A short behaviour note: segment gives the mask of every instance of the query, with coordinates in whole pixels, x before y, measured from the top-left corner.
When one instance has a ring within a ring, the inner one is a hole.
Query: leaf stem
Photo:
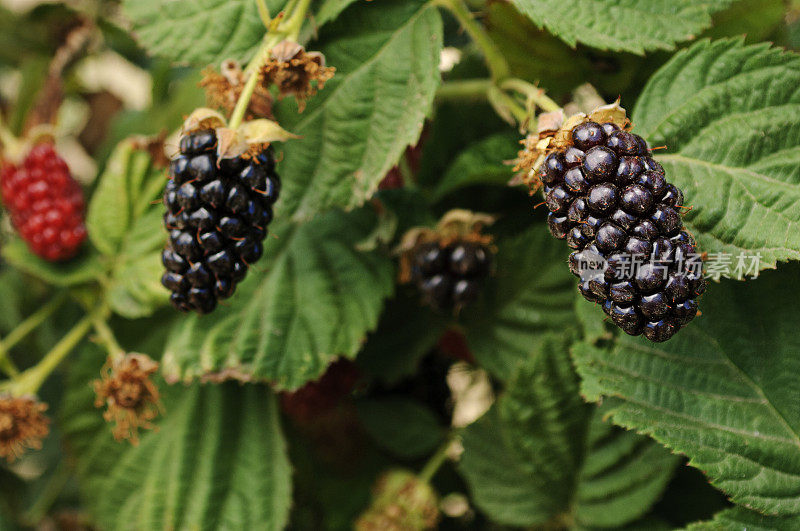
[[[264,0],[256,0],[259,16],[263,23],[266,28],[269,28],[272,21],[270,13],[268,8]]]
[[[481,51],[495,83],[499,83],[510,76],[510,69],[506,60],[500,50],[485,30],[475,19],[473,14],[462,0],[432,0],[433,4],[446,9],[454,16],[462,27],[470,36]]]
[[[80,342],[91,329],[94,320],[101,316],[104,318],[108,316],[109,310],[105,304],[100,304],[87,315],[82,318],[37,364],[20,374],[17,379],[11,382],[8,388],[13,396],[36,395],[44,382],[49,376]]]
[[[442,465],[446,462],[450,448],[458,438],[456,434],[452,434],[447,437],[445,442],[441,445],[428,461],[417,476],[419,480],[425,483],[429,483],[438,471]]]
[[[2,340],[0,340],[0,368],[10,376],[14,377],[18,376],[19,371],[13,362],[9,357],[10,349],[12,348],[46,320],[50,316],[67,300],[66,292],[63,292],[53,298],[22,322],[15,328]]]

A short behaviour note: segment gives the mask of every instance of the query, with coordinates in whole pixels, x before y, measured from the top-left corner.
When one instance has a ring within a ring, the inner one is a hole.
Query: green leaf
[[[399,158],[407,146],[416,143],[440,80],[438,68],[442,39],[441,19],[438,11],[427,3],[417,0],[381,0],[380,4],[367,4],[347,11],[321,31],[318,46],[325,55],[328,64],[337,67],[336,75],[310,103],[302,115],[295,117],[293,108],[279,116],[286,127],[303,138],[286,143],[285,159],[279,168],[284,181],[278,215],[300,219],[312,218],[318,211],[336,206],[353,207],[361,205],[375,192],[380,181]]]
[[[670,477],[678,459],[651,440],[613,426],[604,421],[603,412],[583,403],[578,394],[579,381],[573,371],[566,344],[563,339],[553,340],[552,336],[535,358],[521,366],[507,392],[483,418],[466,429],[463,438],[464,451],[459,468],[466,480],[477,505],[494,520],[507,525],[529,526],[555,521],[572,521],[581,526],[617,527],[633,521],[642,516],[659,497]]]
[[[735,502],[769,514],[800,514],[800,411],[797,407],[798,387],[796,375],[800,369],[800,341],[796,332],[799,315],[796,297],[800,284],[797,266],[782,273],[769,272],[755,282],[739,283],[728,281],[712,288],[703,300],[703,315],[665,344],[652,344],[641,338],[622,337],[611,351],[582,344],[573,349],[576,363],[583,380],[582,391],[589,400],[601,400],[608,405],[616,423],[648,434],[671,448],[688,456],[691,464],[706,473],[714,485],[728,494]]]
[[[8,263],[17,269],[55,286],[68,287],[88,283],[96,280],[104,274],[104,268],[99,259],[99,255],[92,249],[85,249],[76,257],[68,261],[55,263],[46,261],[31,252],[25,243],[19,239],[15,239],[2,246],[2,256]]]
[[[784,0],[736,0],[728,9],[718,12],[713,18],[713,25],[701,37],[720,38],[738,36],[743,36],[748,43],[754,43],[766,40],[781,26],[784,20],[786,7]]]
[[[160,256],[166,237],[161,221],[162,207],[153,203],[158,199],[166,182],[165,171],[154,168],[149,153],[136,149],[132,141],[126,140],[119,144],[110,157],[89,207],[87,218],[87,226],[91,240],[105,256],[111,268],[111,280],[107,288],[108,301],[115,312],[126,317],[135,318],[149,315],[158,307],[166,303],[168,293],[160,284],[161,273]]]
[[[337,18],[348,6],[357,0],[322,0],[321,4],[316,13],[314,21],[318,27]]]
[[[248,58],[261,43],[266,30],[259,16],[256,2],[252,0],[171,0],[167,2],[159,0],[124,0],[123,5],[127,17],[132,21],[138,40],[152,54],[164,57],[174,62],[189,63],[198,65],[215,64],[227,59],[243,60]],[[274,16],[284,4],[285,0],[265,0],[270,12]]]
[[[497,134],[486,138],[467,147],[455,160],[449,168],[433,193],[434,198],[438,199],[464,187],[480,184],[491,184],[505,186],[513,175],[512,167],[507,163],[516,157],[519,147],[518,136],[507,134]]]
[[[711,14],[727,7],[733,0],[672,0],[668,2],[657,0],[609,0],[602,2],[591,0],[512,0],[513,4],[537,24],[546,28],[572,46],[579,42],[596,48],[643,54],[645,50],[659,49],[672,50],[677,42],[692,39],[697,33],[711,25]]]
[[[167,346],[162,369],[167,379],[189,381],[198,377],[218,376],[272,382],[280,389],[294,389],[319,376],[337,355],[354,357],[369,331],[375,328],[385,299],[393,291],[393,265],[388,257],[377,252],[359,253],[354,246],[368,235],[375,223],[375,216],[364,209],[347,214],[333,211],[300,226],[277,222],[272,227],[276,236],[265,244],[265,258],[254,267],[229,304],[206,316],[190,316],[180,321]]]
[[[136,447],[112,440],[110,426],[102,419],[102,412],[94,407],[94,392],[87,382],[98,375],[104,358],[95,348],[90,347],[82,351],[80,366],[72,372],[63,411],[63,427],[68,445],[76,460],[76,469],[85,502],[99,527],[109,529],[283,529],[287,521],[291,502],[291,468],[288,461],[275,398],[268,387],[233,383],[215,386],[177,386],[164,389],[164,414],[157,432],[147,432]]]
[[[785,517],[767,516],[739,507],[735,507],[718,513],[711,521],[693,523],[686,527],[686,531],[776,531],[800,528],[800,517]]]
[[[669,152],[656,158],[664,165],[670,179],[684,191],[687,205],[694,207],[685,217],[687,226],[697,238],[703,250],[710,253],[732,253],[735,267],[739,252],[761,253],[760,268],[772,268],[780,261],[800,259],[800,123],[796,118],[800,110],[800,56],[764,44],[747,46],[737,39],[712,42],[704,41],[678,54],[653,76],[641,95],[633,114],[636,130],[654,146],[665,145]],[[742,276],[732,269],[730,276]]]
[[[484,8],[486,14],[483,20],[488,34],[503,52],[503,55],[508,63],[513,76],[530,81],[547,88],[548,95],[558,100],[560,95],[567,95],[586,78],[588,74],[597,74],[589,60],[583,54],[578,54],[561,40],[534,25],[528,18],[520,14],[512,4],[503,2],[488,2]],[[606,87],[605,83],[600,85],[595,81],[596,85]],[[531,60],[533,55],[537,60]]]
[[[567,332],[575,327],[574,309],[575,282],[566,265],[567,250],[563,242],[553,239],[544,226],[536,226],[510,240],[498,242],[495,276],[487,282],[481,299],[476,306],[465,308],[464,319],[468,344],[478,363],[496,376],[505,379],[514,373],[515,365],[529,357],[530,353],[540,347],[544,336],[549,331]]]
[[[432,452],[443,439],[444,430],[431,410],[423,405],[404,397],[371,399],[360,400],[357,404],[358,415],[366,431],[379,446],[402,458],[420,458]]]

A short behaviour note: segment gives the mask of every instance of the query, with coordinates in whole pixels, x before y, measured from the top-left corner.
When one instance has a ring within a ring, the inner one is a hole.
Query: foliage
[[[35,256],[4,219],[0,227],[0,372],[0,395],[38,395],[52,421],[42,449],[0,466],[0,529],[65,527],[69,518],[96,529],[340,529],[438,521],[442,529],[794,529],[800,527],[800,344],[797,339],[800,237],[800,59],[796,51],[800,6],[778,0],[384,0],[368,2],[349,0],[93,0],[0,8],[0,161],[11,160],[39,133],[50,135],[86,192],[89,241],[72,261],[51,264]],[[605,322],[602,309],[581,299],[567,265],[568,247],[550,236],[538,195],[520,185],[514,165],[523,132],[536,134],[536,118],[547,110],[586,111],[621,94],[635,133],[645,136],[669,180],[685,192],[685,224],[709,258],[732,255],[729,269],[715,269],[698,318],[665,344],[629,337]],[[161,198],[186,116],[201,106],[212,68],[225,72],[218,99],[230,98],[224,117],[232,131],[253,118],[253,89],[243,80],[290,47],[283,40],[295,41],[336,74],[299,107],[290,87],[260,87],[263,118],[273,119],[292,135],[273,143],[282,187],[261,257],[232,296],[209,315],[179,315],[161,284],[161,252],[167,240]],[[403,283],[409,240],[456,208],[490,215],[479,228],[446,234],[480,241],[492,254],[492,269],[474,304],[439,313],[424,304],[414,283]],[[100,406],[141,416],[135,407],[96,398],[94,382],[132,352],[159,362],[157,375],[141,384],[159,398],[154,426],[139,422],[138,445],[116,440]],[[400,490],[397,499],[385,495],[387,485]]]

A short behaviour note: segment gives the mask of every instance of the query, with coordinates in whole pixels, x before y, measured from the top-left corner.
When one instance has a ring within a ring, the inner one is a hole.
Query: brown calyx
[[[138,433],[139,429],[156,429],[151,420],[156,418],[161,410],[160,395],[157,387],[150,378],[159,369],[159,364],[144,354],[130,353],[115,361],[108,360],[101,372],[101,379],[94,382],[96,396],[95,407],[106,407],[103,418],[115,424],[113,435],[118,440],[127,439],[134,445],[139,443]]]
[[[0,397],[0,456],[11,462],[23,454],[26,449],[40,449],[42,445],[42,440],[49,432],[49,420],[44,414],[48,406],[31,397],[13,397],[6,395]]]
[[[274,84],[278,89],[280,98],[289,95],[293,95],[297,101],[299,113],[304,110],[306,100],[316,94],[335,73],[335,68],[326,66],[324,56],[319,52],[306,52],[302,46],[294,42],[284,41],[277,45],[271,50],[270,57],[262,67],[260,73],[262,87],[268,87]]]

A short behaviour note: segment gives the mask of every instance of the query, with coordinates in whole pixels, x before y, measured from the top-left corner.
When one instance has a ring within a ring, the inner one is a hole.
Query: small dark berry
[[[640,175],[638,179],[638,183],[648,189],[652,193],[654,197],[658,197],[662,196],[666,188],[666,181],[663,174],[653,171],[646,171]]]
[[[682,228],[683,224],[681,217],[673,208],[666,206],[657,206],[651,217],[651,219],[663,234],[670,236],[676,234]]]
[[[584,151],[604,143],[606,139],[606,135],[602,128],[599,124],[590,121],[579,125],[572,129],[572,136],[573,144],[578,148]]]
[[[618,160],[613,151],[605,147],[600,146],[587,150],[583,163],[583,167],[587,180],[594,183],[611,180],[615,176],[618,165]]]
[[[657,320],[665,316],[670,310],[668,299],[662,292],[656,292],[656,293],[642,296],[639,305],[639,309],[644,316],[650,320]]]
[[[564,156],[565,161],[567,168],[572,168],[578,166],[582,164],[585,156],[585,152],[576,147],[572,146],[565,151]]]
[[[640,216],[649,212],[653,206],[653,195],[648,189],[643,186],[638,184],[634,184],[627,187],[623,190],[620,204],[623,209],[631,214]]]
[[[671,338],[677,331],[678,327],[670,320],[663,319],[653,322],[647,322],[644,328],[643,333],[648,340],[655,342],[663,342]]]
[[[569,190],[574,193],[584,193],[589,187],[589,183],[586,179],[580,166],[578,166],[568,170],[564,176],[564,183]]]
[[[607,214],[616,206],[617,198],[617,189],[613,184],[607,183],[593,185],[589,190],[587,197],[587,205],[591,210],[597,214]]]
[[[635,281],[638,288],[645,293],[651,293],[660,290],[664,285],[666,281],[664,268],[659,265],[651,263],[645,263],[638,268]]]
[[[567,166],[564,157],[561,153],[552,153],[544,160],[540,177],[543,183],[550,185],[559,184],[565,173]]]
[[[609,219],[622,228],[627,231],[632,229],[639,221],[637,217],[628,213],[621,209],[616,209]]]
[[[627,239],[627,233],[612,223],[605,223],[598,229],[595,241],[599,250],[605,253],[620,249],[625,243]]]
[[[567,210],[573,198],[573,197],[563,185],[556,185],[547,195],[545,199],[548,209],[554,213],[565,213]]]

